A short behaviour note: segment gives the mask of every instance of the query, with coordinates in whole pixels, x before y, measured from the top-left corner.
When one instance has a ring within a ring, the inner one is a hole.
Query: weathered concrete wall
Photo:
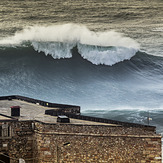
[[[125,162],[157,162],[161,163],[161,140],[160,136],[154,135],[148,135],[149,133],[142,132],[144,129],[134,128],[129,128],[128,130],[129,134],[126,133],[125,129],[123,129],[112,127],[108,127],[100,126],[102,127],[92,126],[76,126],[66,125],[60,124],[62,125],[44,125],[36,122],[35,128],[36,126],[35,139],[35,147],[36,155],[38,155],[39,160],[38,158],[37,162],[46,162],[44,161],[53,162],[72,162],[76,163],[81,162],[116,162],[116,163],[120,162],[124,163]],[[70,142],[69,146],[67,145],[63,145]],[[122,131],[124,135],[121,134]],[[140,134],[143,133],[143,135]]]

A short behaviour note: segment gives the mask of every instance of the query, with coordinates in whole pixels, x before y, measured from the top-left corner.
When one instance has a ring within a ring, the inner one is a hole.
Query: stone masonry
[[[1,146],[0,151],[9,155],[11,163],[17,163],[20,158],[24,159],[28,163],[43,163],[47,162],[52,163],[54,162],[59,163],[70,163],[89,162],[107,162],[124,163],[130,162],[145,163],[150,162],[157,163],[155,162],[161,163],[161,137],[157,135],[142,128],[126,127],[116,127],[102,126],[59,124],[46,124],[41,122],[27,121],[20,122],[11,122],[7,124],[12,128],[10,137],[1,138]],[[8,146],[4,146],[5,143]]]
[[[67,162],[77,163],[82,162],[104,162],[108,163],[109,162],[122,163],[129,162],[133,163],[134,162],[140,163],[149,162],[157,162],[161,163],[161,141],[160,136],[158,136],[143,132],[137,128],[125,128],[121,129],[118,127],[101,127],[97,128],[97,126],[71,126],[67,127],[67,125],[48,125],[44,124],[36,123],[35,134],[35,147],[37,147],[36,151],[36,155],[38,155],[38,162]],[[55,132],[54,128],[59,128],[63,132],[56,131]],[[125,134],[125,130],[130,130],[129,134]],[[81,128],[86,132],[81,132]],[[72,129],[68,133],[69,129]],[[143,134],[142,136],[141,131]],[[63,145],[68,144],[69,145]]]

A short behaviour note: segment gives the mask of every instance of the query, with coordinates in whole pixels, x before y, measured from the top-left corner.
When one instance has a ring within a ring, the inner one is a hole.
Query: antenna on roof
[[[150,115],[148,110],[148,115],[147,119],[148,125],[150,124],[150,120],[152,120],[152,118],[150,118]]]

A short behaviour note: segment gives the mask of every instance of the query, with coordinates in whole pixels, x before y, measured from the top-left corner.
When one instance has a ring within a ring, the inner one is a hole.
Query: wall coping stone
[[[125,135],[111,134],[92,134],[78,133],[72,133],[58,132],[42,132],[35,130],[34,131],[35,133],[47,135],[67,135],[82,136],[87,136],[102,137],[125,137],[140,138],[162,138],[162,136],[160,135],[153,135],[155,136],[151,135]]]

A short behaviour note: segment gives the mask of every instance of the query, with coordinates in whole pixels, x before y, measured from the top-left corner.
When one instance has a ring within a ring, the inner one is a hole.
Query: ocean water
[[[149,124],[156,126],[159,134],[163,133],[163,32],[163,0],[157,0],[152,1],[146,0],[124,0],[120,1],[112,0],[111,1],[105,0],[45,0],[28,0],[24,1],[20,0],[0,0],[0,96],[16,94],[48,101],[59,103],[80,105],[82,114],[118,120],[143,124],[147,124],[147,120],[148,114],[152,119]]]

